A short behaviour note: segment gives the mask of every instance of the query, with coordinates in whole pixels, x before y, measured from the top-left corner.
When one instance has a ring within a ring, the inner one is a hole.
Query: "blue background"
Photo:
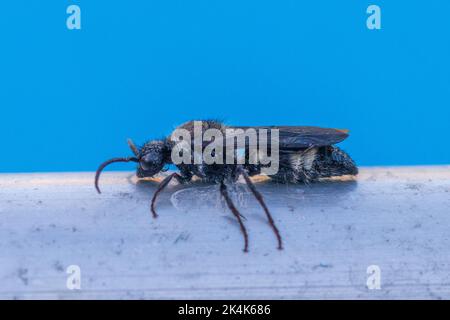
[[[0,3],[0,93],[1,125],[0,172],[14,172],[95,170],[99,162],[111,157],[129,155],[126,138],[131,137],[139,143],[168,134],[178,124],[193,118],[221,118],[229,124],[246,125],[276,124],[295,125],[313,125],[351,129],[351,136],[342,145],[360,165],[450,164],[449,132],[450,114],[450,1],[383,1],[377,0],[307,1],[215,0],[195,1],[61,1],[14,0]],[[82,9],[82,30],[68,30],[66,26],[66,7],[77,3]],[[382,30],[368,30],[366,9],[369,4],[378,4],[382,11]],[[114,169],[132,169],[132,165],[118,164]]]

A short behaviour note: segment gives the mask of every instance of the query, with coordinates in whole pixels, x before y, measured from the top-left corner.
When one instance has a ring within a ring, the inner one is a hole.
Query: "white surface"
[[[272,183],[259,183],[258,188],[264,195],[283,237],[285,250],[276,251],[276,241],[262,211],[241,185],[234,194],[245,217],[250,239],[250,253],[242,253],[243,240],[237,223],[231,214],[221,203],[216,186],[200,184],[184,187],[171,185],[157,203],[160,218],[152,220],[148,205],[156,184],[152,182],[136,183],[132,173],[105,173],[100,181],[103,193],[99,195],[93,190],[93,173],[47,174],[0,174],[0,299],[25,298],[103,299],[114,298],[184,298],[188,299],[235,298],[262,299],[345,298],[391,299],[398,298],[450,298],[450,167],[363,168],[356,182],[339,182],[298,186],[277,185]],[[66,289],[66,267],[77,264],[81,269],[81,290]],[[381,269],[381,290],[369,290],[366,286],[368,265],[378,265]]]

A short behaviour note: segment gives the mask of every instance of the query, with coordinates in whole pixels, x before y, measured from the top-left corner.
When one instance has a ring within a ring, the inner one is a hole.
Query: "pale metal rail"
[[[450,166],[363,168],[355,181],[341,181],[298,186],[261,182],[256,185],[263,194],[283,237],[285,250],[276,250],[276,240],[261,209],[241,183],[232,194],[244,216],[250,239],[250,253],[242,253],[243,240],[237,223],[220,198],[217,186],[197,183],[187,186],[170,185],[157,203],[160,218],[153,220],[149,210],[149,202],[155,187],[155,182],[137,183],[131,172],[106,172],[101,179],[102,195],[97,194],[93,186],[93,173],[0,174],[0,299],[48,298],[53,299],[135,298],[156,299],[281,299],[358,298],[371,299],[424,298],[437,299],[450,297]],[[82,289],[76,289],[79,279]]]

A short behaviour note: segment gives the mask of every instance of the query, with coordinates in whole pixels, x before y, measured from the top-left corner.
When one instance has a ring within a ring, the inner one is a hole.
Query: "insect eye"
[[[146,171],[150,170],[151,166],[151,163],[148,162],[144,160],[141,160],[140,163],[141,168],[145,171]]]

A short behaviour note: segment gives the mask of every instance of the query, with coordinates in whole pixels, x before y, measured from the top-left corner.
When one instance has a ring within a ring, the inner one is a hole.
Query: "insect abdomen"
[[[276,175],[272,176],[273,179],[281,182],[294,183],[307,183],[322,178],[346,175],[356,175],[358,170],[354,162],[347,153],[335,146],[327,146],[323,147],[318,147],[280,153],[280,166],[279,171]]]

